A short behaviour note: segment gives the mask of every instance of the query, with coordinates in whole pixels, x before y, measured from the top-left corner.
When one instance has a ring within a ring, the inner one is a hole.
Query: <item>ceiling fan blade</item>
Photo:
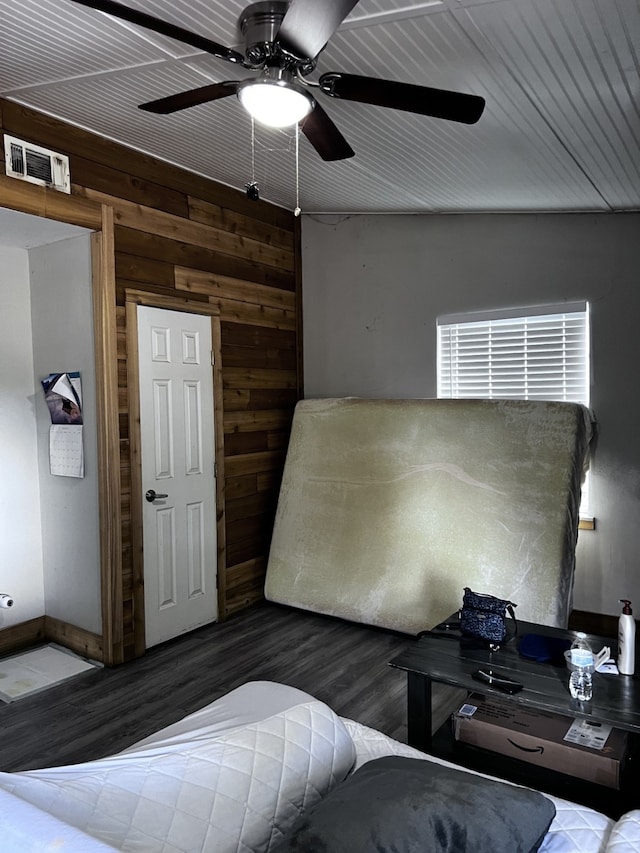
[[[326,161],[333,161],[347,159],[354,156],[354,151],[327,113],[317,103],[312,111],[300,124],[300,128],[322,159]]]
[[[358,0],[292,0],[278,31],[277,38],[284,49],[301,59],[313,59],[322,49],[349,13],[357,4]]]
[[[141,104],[138,108],[151,112],[161,114],[169,114],[184,109],[226,97],[237,93],[239,81],[226,81],[201,87]]]
[[[476,123],[484,111],[485,99],[479,96],[362,76],[332,72],[320,76],[319,85],[324,93],[332,97],[396,109],[433,117],[470,124]]]
[[[243,64],[244,59],[243,55],[214,41],[198,35],[183,28],[158,19],[146,13],[131,9],[113,0],[70,0],[76,3],[108,14],[168,37],[172,38],[220,58],[234,63]]]

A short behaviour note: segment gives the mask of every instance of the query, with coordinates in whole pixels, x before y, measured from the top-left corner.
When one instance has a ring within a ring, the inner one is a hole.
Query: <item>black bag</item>
[[[464,591],[463,604],[460,614],[460,628],[463,635],[469,636],[492,643],[502,643],[507,636],[507,611],[512,618],[515,626],[514,635],[518,632],[514,609],[517,605],[510,601],[501,599],[490,595],[477,593],[466,587]]]

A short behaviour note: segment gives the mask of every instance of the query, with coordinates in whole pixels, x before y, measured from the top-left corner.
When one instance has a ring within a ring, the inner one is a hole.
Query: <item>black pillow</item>
[[[427,760],[388,756],[366,763],[299,819],[292,831],[272,852],[309,851],[316,853],[456,853],[532,853],[538,849],[555,815],[555,805],[538,792],[491,780]]]

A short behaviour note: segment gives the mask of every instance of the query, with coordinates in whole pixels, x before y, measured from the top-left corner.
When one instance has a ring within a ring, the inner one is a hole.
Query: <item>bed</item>
[[[453,767],[349,719],[340,718],[325,704],[295,688],[270,682],[249,682],[195,713],[112,756],[82,764],[17,773],[0,773],[0,834],[4,853],[43,853],[48,850],[99,853],[116,850],[140,853],[261,853],[310,848],[291,842],[319,809],[331,807],[332,798],[344,799],[344,789],[368,769],[379,768],[390,779],[385,761],[437,773]],[[589,808],[504,783],[498,783],[507,799],[534,795],[553,816],[538,849],[544,853],[631,853],[640,849],[640,811],[629,812],[616,822]],[[492,779],[454,768],[480,806],[488,808],[495,798],[482,787]],[[464,847],[446,848],[424,835],[424,851],[456,849],[458,853],[481,850],[473,836]],[[399,846],[378,846],[378,851],[420,848]],[[385,829],[404,833],[402,820]],[[524,847],[511,846],[507,853],[516,853]],[[377,848],[363,844],[358,853]],[[372,824],[377,808],[368,810]],[[326,847],[340,853],[345,847]]]

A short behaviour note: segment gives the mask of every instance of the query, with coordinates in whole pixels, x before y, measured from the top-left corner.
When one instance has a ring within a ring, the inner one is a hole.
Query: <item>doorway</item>
[[[0,301],[4,328],[0,345],[0,477],[6,486],[0,495],[0,537],[3,544],[3,559],[0,568],[0,589],[16,601],[11,610],[0,611],[0,630],[22,630],[16,626],[35,618],[82,630],[93,655],[98,650],[102,628],[100,572],[95,355],[92,307],[91,231],[84,228],[0,207]],[[50,469],[50,434],[52,423],[40,381],[53,372],[78,371],[82,379],[83,426],[79,427],[84,470],[69,473]]]
[[[56,618],[45,615],[24,619],[30,614],[20,611],[21,622],[2,629],[2,649],[7,650],[47,638],[108,664],[122,661],[122,588],[120,478],[119,466],[107,463],[114,458],[110,452],[118,449],[117,369],[116,351],[115,287],[112,207],[71,196],[0,175],[0,205],[8,211],[38,217],[41,233],[49,229],[49,222],[80,227],[90,232],[90,247],[93,306],[93,320],[83,317],[82,323],[93,327],[95,347],[95,416],[92,420],[96,430],[97,458],[91,468],[97,478],[99,523],[99,567],[93,588],[102,618],[101,634],[81,627],[65,618]],[[70,339],[80,323],[73,313],[79,304],[72,296],[70,300],[62,298]],[[66,345],[60,348],[60,358],[76,360],[77,354],[68,352]],[[57,318],[62,307],[58,304],[49,314]],[[67,590],[67,583],[63,580],[57,588]],[[93,618],[97,628],[100,613],[94,613]],[[52,361],[49,353],[45,367]],[[50,287],[53,295],[58,291]]]

